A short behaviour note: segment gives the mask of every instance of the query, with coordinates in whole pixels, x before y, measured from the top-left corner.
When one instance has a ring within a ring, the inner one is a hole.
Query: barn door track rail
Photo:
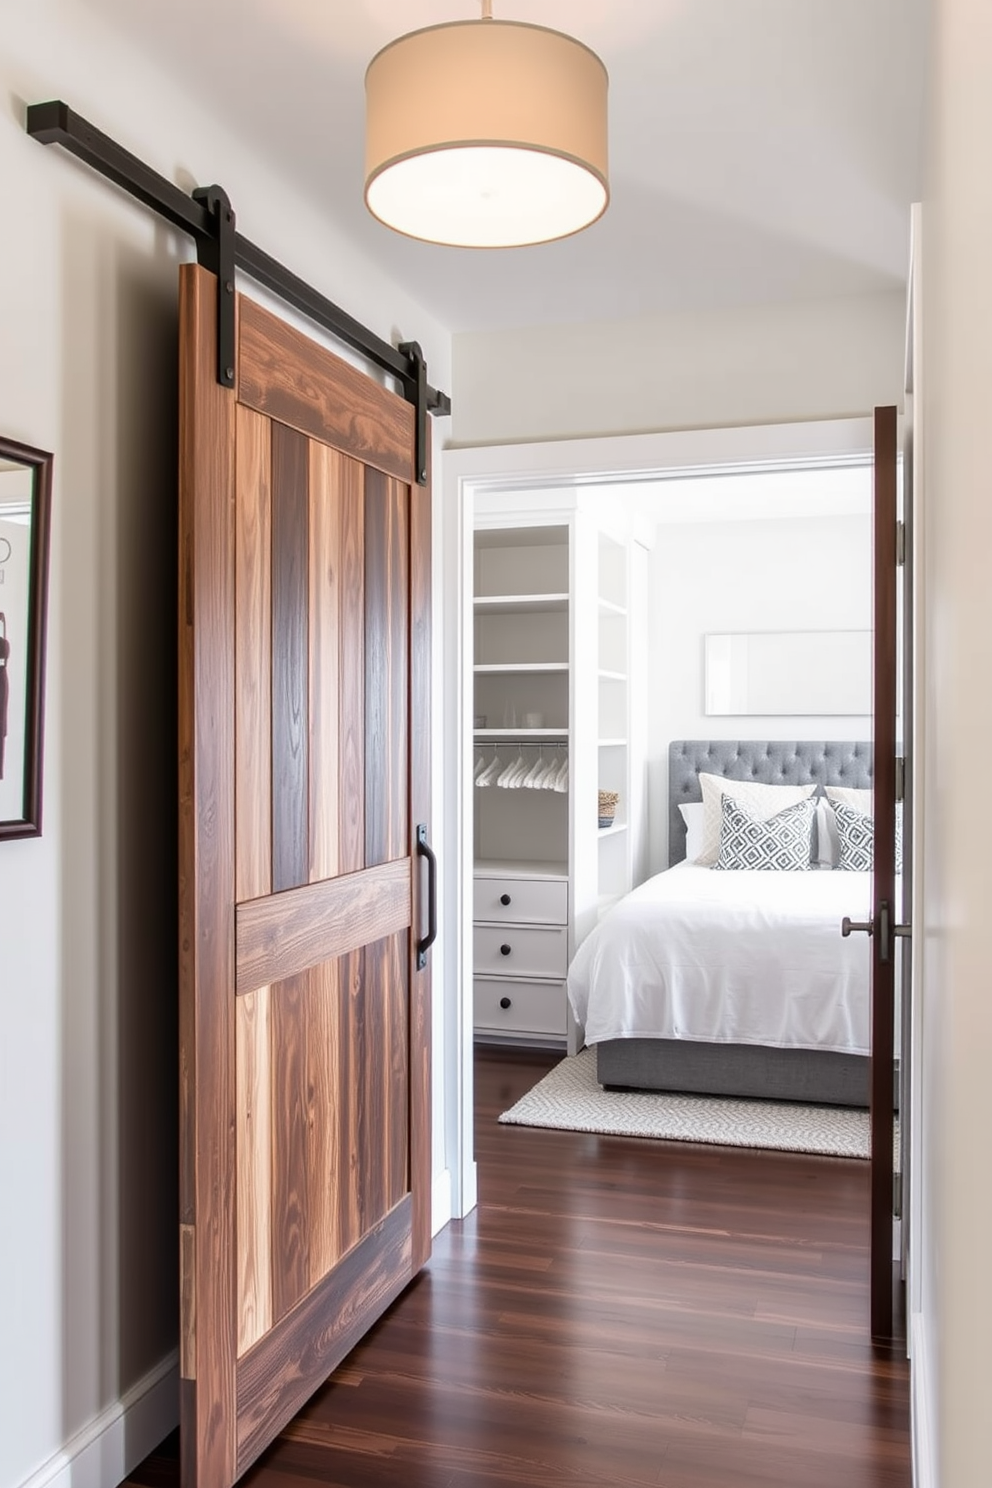
[[[58,144],[195,240],[198,262],[219,278],[217,382],[233,388],[235,377],[235,274],[237,269],[397,379],[416,413],[416,472],[419,485],[426,485],[428,464],[427,415],[447,416],[452,410],[448,395],[430,386],[420,344],[407,341],[394,348],[236,230],[235,212],[223,187],[215,185],[187,193],[163,177],[59,100],[28,105],[26,132],[42,144]]]

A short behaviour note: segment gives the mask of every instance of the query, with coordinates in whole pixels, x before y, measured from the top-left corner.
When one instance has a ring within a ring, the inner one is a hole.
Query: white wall
[[[668,745],[675,738],[871,738],[871,717],[751,717],[707,716],[704,711],[704,636],[710,632],[871,629],[871,523],[868,515],[822,516],[659,525],[650,559],[649,672],[649,799],[651,872],[668,867]]]
[[[450,388],[450,339],[405,290],[375,272],[317,215],[227,134],[72,0],[2,6],[0,168],[5,204],[0,249],[0,431],[55,452],[43,837],[0,845],[0,988],[4,1023],[0,1049],[0,1276],[1,1483],[115,1484],[175,1421],[176,1245],[175,532],[177,415],[176,267],[191,245],[56,148],[45,149],[23,134],[23,104],[59,96],[173,181],[218,181],[230,191],[242,230],[388,339],[396,327],[423,342],[434,384]],[[435,1165],[444,1163],[444,1123],[438,1118]]]
[[[453,443],[464,446],[601,436],[663,430],[724,427],[867,415],[874,405],[900,403],[905,319],[904,295],[897,294],[785,305],[743,307],[719,312],[647,316],[624,322],[524,328],[495,333],[463,333],[454,337],[454,375],[459,389],[452,420]]]
[[[975,754],[992,735],[992,598],[987,571],[992,539],[988,436],[992,381],[992,8],[983,0],[935,0],[931,79],[932,176],[923,215],[924,247],[922,429],[924,441],[924,618],[926,759],[924,773],[924,918],[915,928],[915,955],[922,957],[924,1142],[913,1172],[922,1192],[921,1308],[914,1322],[915,1419],[920,1488],[982,1488],[989,1480],[989,1401],[992,1384],[988,1340],[992,1333],[992,1271],[988,1253],[992,1228],[992,1185],[988,1180],[990,1119],[988,1067],[992,1038],[989,926],[992,798],[975,785]]]

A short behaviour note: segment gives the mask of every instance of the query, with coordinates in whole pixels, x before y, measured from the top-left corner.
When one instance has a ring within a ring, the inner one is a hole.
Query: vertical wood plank
[[[339,868],[339,747],[341,518],[340,495],[343,482],[358,469],[337,452],[313,440],[310,446],[309,509],[310,594],[309,655],[310,778],[310,848],[309,879],[313,883],[336,875]]]
[[[359,1198],[363,1234],[384,1215],[388,1207],[386,1196],[387,1169],[386,1156],[390,1141],[389,1124],[395,1120],[404,1123],[405,1112],[388,1111],[389,1050],[387,1016],[391,996],[388,939],[383,939],[366,946],[364,952],[365,991],[362,1003],[358,1044],[359,1138],[358,1167],[361,1176]]]
[[[272,425],[272,885],[274,892],[309,882],[309,649],[308,640],[309,522],[308,497],[309,451],[307,438],[280,424]]]
[[[342,1195],[348,1176],[342,1169],[342,1129],[346,1120],[342,1099],[340,1028],[340,964],[337,960],[323,963],[309,973],[310,988],[307,1033],[307,1092],[309,1104],[308,1187],[310,1232],[309,1255],[309,1279],[311,1288],[327,1275],[341,1255]]]
[[[269,421],[240,404],[237,409],[236,575],[236,845],[237,849],[236,896],[239,901],[260,897],[271,890],[271,526],[271,426]]]
[[[181,1306],[179,1360],[180,1375],[183,1380],[196,1381],[196,1314],[195,1227],[191,1225],[180,1225],[180,1298]]]
[[[416,824],[426,823],[431,836],[431,468],[425,488],[413,484],[409,489],[410,553],[410,841],[415,844]],[[430,954],[425,969],[416,966],[416,943],[427,924],[423,869],[414,859],[413,927],[409,948],[409,1031],[410,1129],[409,1152],[412,1201],[412,1251],[415,1270],[425,1263],[431,1252],[431,1078],[430,1045],[432,975]]]
[[[269,1015],[271,988],[265,987],[236,1000],[237,1096],[237,1218],[238,1276],[238,1354],[239,1358],[272,1326],[271,1225],[272,1195],[271,1150],[271,1035]]]
[[[271,1245],[272,1260],[272,1320],[277,1322],[305,1293],[309,1285],[308,1101],[307,1096],[307,1023],[310,999],[307,973],[279,983],[271,989],[271,1026],[272,1102],[271,1129],[272,1175]]]
[[[186,1488],[211,1488],[234,1481],[236,1460],[236,1265],[233,1251],[235,1166],[231,1140],[235,1119],[235,1050],[230,1004],[234,982],[235,746],[234,734],[235,548],[235,398],[216,382],[217,279],[197,265],[184,265],[180,272],[180,548],[179,615],[180,1223],[194,1229],[184,1242],[192,1251],[195,1310],[195,1389],[180,1389]]]
[[[339,771],[339,871],[343,874],[365,868],[365,699],[364,584],[365,566],[364,539],[365,471],[361,469],[357,479],[342,486],[340,496],[341,521]]]
[[[390,936],[384,943],[386,976],[385,1003],[386,1038],[384,1046],[385,1076],[383,1123],[384,1134],[385,1209],[390,1210],[409,1190],[409,1112],[410,1100],[409,1077],[409,973],[408,952],[409,934]]]
[[[366,865],[371,866],[406,854],[408,838],[408,725],[409,585],[407,489],[377,471],[366,471],[365,543],[366,803]]]
[[[342,995],[340,999],[342,1074],[346,1081],[341,1093],[342,1126],[340,1150],[344,1181],[341,1193],[340,1243],[342,1255],[351,1249],[364,1233],[360,1164],[363,1105],[361,1082],[364,1057],[364,1035],[365,953],[360,949],[341,958]]]

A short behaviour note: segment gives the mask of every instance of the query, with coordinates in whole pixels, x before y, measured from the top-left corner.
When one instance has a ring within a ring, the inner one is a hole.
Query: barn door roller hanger
[[[405,342],[394,348],[238,232],[234,211],[226,192],[217,184],[187,194],[89,123],[60,100],[29,105],[26,120],[27,134],[44,144],[57,143],[194,239],[199,262],[219,278],[217,382],[231,389],[235,380],[235,274],[238,269],[398,380],[404,396],[416,409],[416,472],[419,485],[426,485],[428,462],[427,414],[450,415],[450,397],[429,385],[425,362],[418,342]]]

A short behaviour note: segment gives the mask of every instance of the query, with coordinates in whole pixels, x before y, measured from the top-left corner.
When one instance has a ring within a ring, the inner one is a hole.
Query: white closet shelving
[[[563,1042],[566,1035],[564,979],[569,955],[568,905],[569,803],[568,789],[505,787],[495,783],[475,790],[474,959],[474,1020],[478,1036],[532,1042]],[[569,735],[570,612],[569,525],[479,526],[474,535],[474,744],[476,760],[491,775],[496,760],[505,779],[519,760],[528,778],[557,776],[565,764]]]
[[[567,758],[567,790],[490,787],[474,790],[474,989],[476,1037],[565,1045],[569,1032],[564,980],[570,956],[607,906],[631,887],[630,808],[640,809],[632,785],[629,539],[606,531],[594,509],[583,509],[580,496],[547,511],[536,496],[512,505],[506,500],[483,498],[477,506],[474,539],[474,765],[490,766],[498,758],[502,774],[521,758],[533,775],[543,762]],[[609,827],[598,828],[598,790],[618,792],[617,816]]]

